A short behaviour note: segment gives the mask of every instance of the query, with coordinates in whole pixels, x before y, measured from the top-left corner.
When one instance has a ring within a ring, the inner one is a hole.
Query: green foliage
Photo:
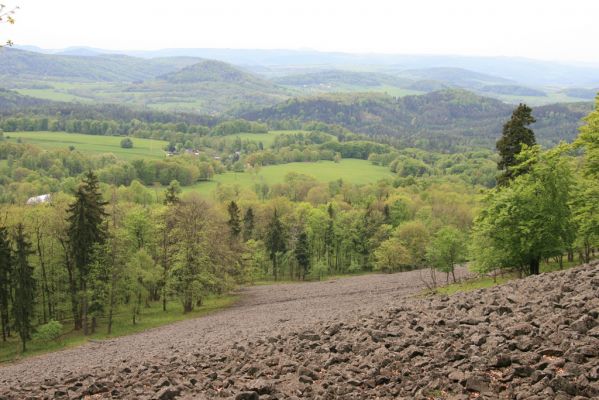
[[[10,315],[12,295],[12,291],[13,287],[12,282],[14,263],[12,251],[12,247],[7,228],[2,226],[0,229],[0,324],[2,328],[2,340],[5,341],[10,333]]]
[[[494,267],[515,268],[523,270],[528,266],[528,273],[539,274],[539,264],[542,259],[562,254],[571,247],[573,238],[573,227],[571,219],[570,198],[573,181],[571,169],[558,148],[547,153],[541,153],[537,147],[523,153],[522,158],[530,172],[515,178],[509,186],[493,190],[485,199],[484,208],[476,220],[473,232],[473,247],[471,253],[476,268],[484,271]]]
[[[306,280],[305,279],[310,273],[310,266],[311,262],[310,257],[310,249],[307,232],[301,232],[299,236],[297,244],[295,250],[295,256],[296,260],[301,272],[302,279]]]
[[[454,271],[456,264],[465,261],[467,248],[464,234],[456,228],[451,226],[446,226],[437,231],[432,240],[427,250],[427,258],[431,266],[447,274],[448,277],[451,272],[454,282],[456,281]]]
[[[12,312],[14,320],[14,327],[20,337],[22,345],[22,352],[26,351],[26,342],[31,339],[32,329],[32,321],[34,313],[34,306],[36,282],[34,278],[34,269],[30,264],[28,258],[32,253],[31,244],[25,235],[23,224],[18,224],[16,230],[14,242],[15,243],[14,266],[13,271],[14,301],[12,304]]]
[[[586,124],[580,128],[580,134],[575,144],[585,148],[585,171],[587,175],[596,179],[599,179],[599,95],[598,95],[595,102],[595,110],[590,113],[585,119]]]
[[[278,272],[279,267],[278,263],[280,254],[286,252],[287,248],[286,238],[287,234],[286,230],[278,215],[276,208],[268,225],[265,241],[265,244],[272,262],[272,267],[274,279],[277,280],[279,271]]]
[[[121,148],[128,149],[133,148],[133,141],[131,140],[132,139],[128,137],[121,140],[120,145]]]
[[[179,182],[176,180],[172,180],[169,184],[165,191],[165,195],[164,202],[165,205],[170,205],[178,203],[180,199],[179,197],[182,191]]]
[[[390,273],[405,270],[412,262],[409,251],[398,237],[393,237],[383,242],[374,252],[375,261],[374,266],[374,270]]]
[[[59,339],[62,334],[63,330],[63,325],[59,322],[55,320],[48,321],[49,322],[38,327],[37,328],[36,332],[33,337],[36,340],[45,342],[56,341]]]
[[[240,212],[236,202],[235,201],[231,201],[228,206],[227,209],[229,216],[228,224],[230,229],[231,236],[234,238],[238,238],[242,230],[240,218]]]
[[[506,184],[523,171],[513,168],[518,165],[518,156],[524,147],[531,147],[535,145],[536,141],[534,133],[528,126],[536,121],[532,115],[532,109],[524,104],[520,104],[514,111],[511,118],[503,127],[502,137],[497,142],[496,146],[500,156],[498,164],[498,168],[501,172],[498,180],[500,184]]]

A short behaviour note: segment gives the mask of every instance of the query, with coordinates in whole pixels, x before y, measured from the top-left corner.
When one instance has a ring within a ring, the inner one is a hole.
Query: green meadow
[[[269,166],[260,168],[257,173],[253,172],[246,172],[238,173],[230,172],[215,175],[212,181],[202,182],[195,185],[183,188],[185,192],[193,191],[210,196],[219,184],[237,185],[241,188],[253,188],[254,184],[265,183],[270,185],[284,182],[285,177],[290,171],[311,176],[324,183],[340,179],[355,184],[362,184],[373,183],[385,178],[390,178],[394,176],[387,167],[373,165],[368,160],[344,159],[337,163],[330,161],[308,162],[299,162]]]
[[[120,143],[123,137],[115,136],[89,135],[60,132],[6,132],[5,137],[9,140],[15,142],[18,138],[23,143],[28,143],[49,149],[63,149],[73,145],[76,150],[89,154],[95,154],[112,153],[116,156],[123,159],[128,160],[144,158],[147,159],[161,159],[165,157],[165,153],[163,149],[167,142],[158,140],[136,138],[132,138],[135,147],[128,149],[121,148]]]

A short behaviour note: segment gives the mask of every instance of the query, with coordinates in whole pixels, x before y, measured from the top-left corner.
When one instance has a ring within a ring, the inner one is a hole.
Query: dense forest
[[[395,98],[381,94],[341,95],[324,95],[317,97],[301,99],[293,99],[273,107],[243,114],[243,118],[268,122],[275,126],[283,127],[288,120],[308,121],[312,120],[341,125],[352,131],[366,134],[379,140],[392,140],[403,146],[417,147],[436,150],[455,151],[468,147],[477,146],[492,148],[503,120],[508,117],[512,107],[497,100],[481,97],[466,91],[458,90],[445,90],[424,95]],[[571,141],[575,136],[582,117],[591,110],[591,106],[584,103],[535,107],[535,112],[539,122],[535,127],[540,143],[548,146],[556,144],[561,140]]]

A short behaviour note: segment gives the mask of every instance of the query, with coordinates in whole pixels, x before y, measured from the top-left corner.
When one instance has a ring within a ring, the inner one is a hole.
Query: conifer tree
[[[265,244],[269,252],[269,256],[272,262],[274,280],[278,279],[278,254],[287,251],[285,229],[279,217],[276,208],[273,215],[273,216],[269,224],[268,224]]]
[[[8,234],[8,230],[4,227],[0,227],[0,324],[2,328],[2,338],[5,342],[10,335],[10,303],[12,296],[12,282],[13,258],[10,240]]]
[[[303,281],[310,272],[310,251],[307,232],[302,231],[299,236],[295,251],[295,256],[302,275]]]
[[[176,180],[172,180],[166,190],[165,194],[164,205],[166,205],[177,204],[180,200],[179,196],[181,192],[181,188],[179,182]]]
[[[32,330],[31,322],[34,311],[35,289],[35,281],[33,275],[34,271],[32,266],[29,263],[28,257],[32,254],[31,244],[27,239],[25,235],[23,225],[19,224],[16,229],[15,242],[15,251],[13,275],[14,295],[14,300],[12,307],[15,328],[21,338],[22,346],[22,351],[26,352],[26,342],[30,339]]]
[[[75,193],[75,202],[70,205],[68,211],[68,233],[70,249],[79,277],[79,289],[82,295],[81,314],[84,334],[88,334],[87,317],[87,289],[90,265],[93,258],[93,251],[96,246],[103,243],[106,237],[106,232],[104,224],[106,202],[102,200],[97,177],[90,171],[86,175],[82,183]]]
[[[227,208],[229,214],[229,218],[228,223],[230,230],[232,238],[237,238],[241,232],[241,224],[239,212],[239,209],[235,201],[231,201]]]
[[[497,179],[499,185],[505,185],[514,178],[521,173],[511,168],[518,165],[517,155],[521,152],[523,145],[530,147],[534,146],[536,143],[534,132],[528,126],[536,121],[532,115],[532,109],[525,104],[521,103],[513,112],[510,120],[504,124],[503,128],[502,137],[497,141],[496,146],[500,156],[498,164],[498,168],[501,172]]]
[[[243,241],[247,241],[252,238],[253,234],[254,226],[254,217],[253,210],[250,206],[246,211],[243,221]]]

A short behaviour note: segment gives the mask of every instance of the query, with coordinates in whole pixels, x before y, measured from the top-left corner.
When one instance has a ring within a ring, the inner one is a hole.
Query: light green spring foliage
[[[402,241],[398,237],[393,237],[381,243],[374,253],[375,261],[374,268],[379,271],[386,272],[396,272],[408,267],[412,261],[410,255],[410,253]]]
[[[57,340],[62,335],[63,329],[63,325],[59,322],[55,320],[52,320],[47,323],[39,326],[36,332],[33,337],[36,340],[48,342]]]
[[[523,151],[522,161],[531,172],[518,176],[509,186],[491,191],[484,202],[485,207],[475,222],[472,238],[471,254],[474,268],[483,272],[499,267],[517,268],[522,269],[545,258],[563,254],[571,247],[575,235],[571,217],[570,196],[573,183],[573,173],[566,159],[563,155],[564,147],[559,147],[543,154],[537,146]]]
[[[466,256],[466,236],[458,229],[451,226],[445,226],[436,232],[427,250],[427,259],[431,266],[443,272],[450,273],[455,269],[456,264],[463,262]]]

